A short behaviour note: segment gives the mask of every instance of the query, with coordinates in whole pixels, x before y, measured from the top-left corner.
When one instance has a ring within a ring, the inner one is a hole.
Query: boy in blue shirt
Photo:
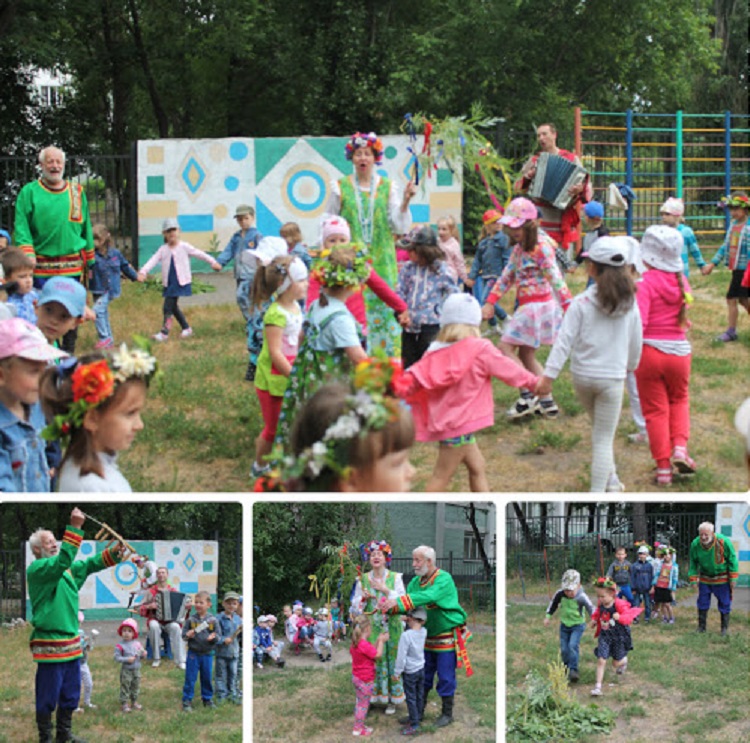
[[[215,260],[223,267],[234,260],[234,273],[237,287],[236,294],[237,303],[246,323],[251,319],[250,297],[254,278],[257,266],[257,259],[247,252],[257,248],[262,236],[254,226],[255,216],[255,211],[253,207],[248,205],[239,205],[234,216],[240,229],[234,233],[228,244]]]

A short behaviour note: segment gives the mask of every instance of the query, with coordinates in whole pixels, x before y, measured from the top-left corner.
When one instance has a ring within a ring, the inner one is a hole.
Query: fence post
[[[731,138],[732,116],[731,111],[727,110],[724,116],[724,129],[725,133],[724,138],[724,168],[725,194],[728,195],[731,193],[731,177],[732,173],[731,152]],[[729,230],[730,220],[729,210],[725,208],[724,213],[725,230]]]
[[[626,110],[626,185],[632,189],[633,185],[633,112],[630,108]],[[631,201],[626,212],[626,234],[631,236],[633,227],[633,215],[634,203]]]
[[[129,177],[132,185],[130,189],[131,197],[131,239],[132,241],[131,254],[134,266],[138,269],[140,268],[139,244],[138,211],[138,165],[137,161],[138,147],[138,142],[136,141],[131,144],[130,172]]]
[[[581,107],[577,105],[574,110],[574,150],[579,159],[582,157],[582,124]]]
[[[683,194],[683,111],[677,109],[675,121],[676,132],[675,141],[676,159],[675,164],[676,194],[677,198],[682,198]]]

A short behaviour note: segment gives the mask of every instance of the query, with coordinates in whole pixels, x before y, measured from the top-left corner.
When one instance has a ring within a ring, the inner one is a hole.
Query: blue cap
[[[58,302],[64,306],[73,317],[81,317],[84,313],[86,302],[86,290],[82,284],[71,278],[55,276],[46,281],[40,293],[38,305],[54,302]]]
[[[4,237],[6,238],[8,242],[8,246],[10,246],[12,241],[10,233],[4,229],[0,229],[0,237]]]
[[[597,201],[591,201],[584,205],[584,212],[587,217],[594,219],[599,219],[603,218],[604,214],[604,209],[601,203]]]

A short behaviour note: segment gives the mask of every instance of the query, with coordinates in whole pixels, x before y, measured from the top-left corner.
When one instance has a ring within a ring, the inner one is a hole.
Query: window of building
[[[464,531],[464,560],[481,560],[479,546],[473,531]],[[485,533],[480,532],[483,541],[486,537]]]

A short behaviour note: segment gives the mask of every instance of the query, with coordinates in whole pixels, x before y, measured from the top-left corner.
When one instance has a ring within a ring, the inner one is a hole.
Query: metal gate
[[[0,621],[5,622],[19,617],[26,620],[25,583],[25,548],[22,542],[17,549],[9,550],[0,550]]]

